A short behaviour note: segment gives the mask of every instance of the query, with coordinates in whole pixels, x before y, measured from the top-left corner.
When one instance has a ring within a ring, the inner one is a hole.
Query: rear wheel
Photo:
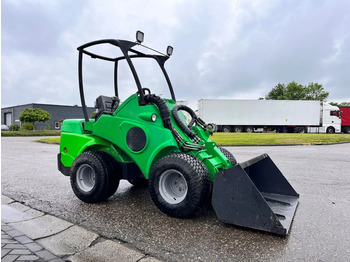
[[[307,128],[305,127],[297,127],[294,129],[294,133],[307,133]]]
[[[224,126],[222,129],[222,131],[226,133],[231,132],[231,130],[230,126]]]
[[[89,203],[94,203],[104,201],[115,193],[119,184],[119,178],[114,160],[110,155],[104,152],[96,151],[91,151],[89,152],[84,152],[77,157],[74,162],[71,169],[71,184],[73,191],[78,198],[83,201]]]
[[[243,130],[244,129],[240,126],[235,126],[233,130],[233,131],[237,133],[241,133]]]
[[[248,133],[253,133],[254,132],[254,128],[251,126],[249,126],[245,128],[245,131]]]
[[[208,195],[210,190],[210,178],[207,170],[204,164],[198,159],[190,155],[182,153],[176,153],[167,156],[159,160],[152,169],[149,180],[149,189],[152,200],[159,210],[170,216],[182,218],[189,216],[195,212],[198,208],[202,206]]]

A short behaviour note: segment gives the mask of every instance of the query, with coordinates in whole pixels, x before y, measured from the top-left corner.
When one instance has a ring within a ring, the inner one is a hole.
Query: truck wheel
[[[231,132],[231,130],[230,126],[224,126],[222,130],[223,132],[227,133]]]
[[[343,132],[349,134],[350,132],[350,127],[345,127],[343,130]]]
[[[248,133],[253,133],[254,132],[254,128],[251,126],[249,126],[245,128],[245,131]]]
[[[307,128],[305,127],[297,127],[294,129],[294,133],[298,133],[302,134],[303,133],[307,133]]]
[[[229,159],[232,164],[232,165],[236,165],[237,163],[237,162],[235,158],[229,151],[224,148],[219,146],[218,149]]]
[[[212,130],[212,132],[216,132],[217,131],[217,127],[214,123],[210,123],[207,125],[208,129]]]
[[[233,130],[233,131],[237,133],[241,133],[243,130],[244,129],[240,126],[235,126]]]
[[[119,184],[119,176],[115,173],[116,169],[110,155],[104,152],[96,151],[91,151],[80,154],[75,160],[71,169],[71,184],[73,191],[78,198],[83,201],[89,203],[93,203],[100,202],[107,199],[109,197],[114,194]]]
[[[210,190],[210,179],[207,168],[205,166],[200,160],[190,155],[182,153],[175,153],[162,158],[154,165],[150,174],[149,183],[149,188],[151,199],[160,211],[170,216],[181,218],[191,216],[198,208],[202,206]]]
[[[335,133],[335,129],[332,127],[328,127],[326,131],[326,133]]]

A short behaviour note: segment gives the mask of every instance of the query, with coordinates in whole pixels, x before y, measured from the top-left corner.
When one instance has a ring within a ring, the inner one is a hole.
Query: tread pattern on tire
[[[227,150],[224,148],[219,146],[218,148],[229,160],[232,164],[232,165],[236,165],[237,164],[237,160],[235,158],[232,154],[232,153]]]
[[[97,151],[95,152],[99,152],[102,157],[107,165],[109,165],[108,170],[108,178],[107,191],[105,196],[105,200],[112,196],[116,192],[119,185],[121,175],[121,171],[122,172],[120,167],[113,157],[109,154],[105,152],[101,151]]]
[[[174,153],[160,159],[154,166],[150,174],[149,187],[150,195],[154,203],[160,211],[170,216],[180,218],[187,217],[193,214],[197,209],[203,205],[210,190],[210,183],[211,183],[208,171],[204,164],[194,156],[183,153]],[[169,204],[162,198],[159,192],[159,179],[161,174],[167,169],[175,169],[180,171],[185,178],[187,183],[188,189],[187,195],[183,201],[177,204]]]
[[[71,185],[74,192],[77,197],[81,200],[88,203],[95,203],[100,202],[105,200],[114,194],[119,184],[119,179],[118,174],[115,173],[117,169],[116,168],[114,159],[108,153],[100,151],[89,151],[81,154],[75,159],[71,168]],[[96,179],[94,188],[88,192],[82,192],[77,185],[76,180],[76,172],[81,164],[85,164],[83,163],[89,164],[94,170],[96,175]]]

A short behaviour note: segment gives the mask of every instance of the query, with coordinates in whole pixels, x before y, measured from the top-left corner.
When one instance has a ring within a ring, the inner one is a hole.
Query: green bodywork
[[[156,162],[163,157],[172,153],[183,151],[170,130],[164,127],[163,122],[158,108],[155,104],[139,105],[139,95],[133,94],[121,104],[112,115],[106,114],[102,114],[97,121],[90,119],[87,123],[85,120],[73,119],[64,121],[61,128],[60,159],[62,165],[67,168],[71,167],[76,157],[84,152],[93,150],[104,151],[110,154],[117,161],[121,163],[135,163],[148,180],[151,169]],[[187,153],[196,157],[202,161],[208,169],[212,181],[215,174],[221,170],[231,167],[231,163],[209,138],[210,132],[197,126],[191,128],[201,140],[198,145],[203,145],[203,149],[199,150],[185,151]],[[129,148],[127,141],[127,135],[130,129],[136,127],[140,128],[144,131],[146,138],[145,146],[139,151],[134,151]],[[178,126],[171,115],[172,126],[181,134],[185,141],[193,143],[188,137]],[[170,111],[177,104],[172,100],[164,99]],[[180,116],[185,122],[185,116],[179,111]],[[152,122],[152,115],[157,115],[156,120]]]

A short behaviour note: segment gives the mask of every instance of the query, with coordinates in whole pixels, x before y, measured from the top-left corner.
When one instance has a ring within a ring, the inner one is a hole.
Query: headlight
[[[152,122],[155,122],[157,119],[157,115],[156,114],[152,114],[151,118]]]

